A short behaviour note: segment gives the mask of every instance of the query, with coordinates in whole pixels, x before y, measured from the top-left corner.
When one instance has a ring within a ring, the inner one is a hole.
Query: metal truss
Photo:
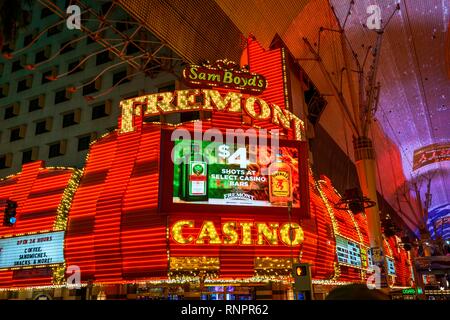
[[[81,10],[81,34],[77,31],[78,36],[63,44],[55,54],[38,63],[25,65],[24,69],[33,70],[44,65],[50,64],[62,51],[89,37],[101,46],[101,48],[83,57],[77,66],[65,73],[47,76],[49,80],[56,81],[69,75],[75,70],[83,65],[88,60],[95,57],[100,53],[108,51],[111,57],[118,57],[120,61],[106,67],[92,80],[78,87],[67,88],[70,92],[74,92],[95,81],[105,73],[125,64],[128,66],[126,76],[121,79],[113,86],[94,97],[90,96],[86,99],[94,99],[109,93],[122,82],[142,73],[153,79],[159,72],[168,72],[177,75],[184,64],[183,60],[170,49],[167,44],[161,41],[131,16],[115,1],[95,1],[95,7],[91,5],[92,1],[86,0],[71,0],[66,2],[66,6],[73,5],[79,6]],[[21,49],[3,54],[6,59],[10,59],[28,50],[45,34],[53,28],[65,28],[68,15],[65,8],[61,8],[50,0],[38,0],[41,5],[46,7],[59,17],[58,21],[45,27],[35,35],[30,43]]]

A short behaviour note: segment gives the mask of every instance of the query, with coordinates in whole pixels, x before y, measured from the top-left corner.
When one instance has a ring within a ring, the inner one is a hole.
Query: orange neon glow
[[[114,131],[92,144],[81,181],[72,200],[66,229],[64,254],[67,265],[80,266],[82,282],[92,281],[104,283],[126,283],[135,281],[168,279],[171,268],[171,259],[178,258],[201,257],[218,264],[217,276],[221,279],[243,279],[255,276],[256,260],[266,258],[289,259],[294,258],[311,265],[312,278],[320,280],[359,281],[365,278],[364,270],[336,264],[336,234],[365,246],[369,246],[367,223],[363,215],[353,216],[350,212],[334,210],[330,204],[338,201],[340,197],[334,189],[330,180],[324,176],[317,182],[307,168],[307,151],[304,144],[294,141],[303,154],[299,160],[306,170],[299,176],[298,183],[306,200],[289,217],[288,210],[277,208],[278,212],[254,207],[233,207],[232,211],[219,211],[212,207],[199,210],[188,205],[173,206],[162,199],[170,193],[170,145],[166,133],[173,129],[159,124],[142,123],[143,111],[133,121],[134,131],[122,134]],[[23,172],[0,182],[0,201],[10,198],[18,202],[18,222],[14,228],[0,226],[0,237],[52,230],[58,206],[73,172],[69,169],[44,169],[40,161],[23,165]],[[257,41],[249,39],[246,52],[251,72],[263,74],[267,81],[267,89],[257,97],[279,106],[279,126],[262,116],[244,120],[242,114],[213,111],[210,119],[202,121],[203,131],[210,128],[229,129],[260,127],[270,129],[280,129],[282,140],[287,143],[295,140],[295,131],[283,125],[283,112],[290,108],[286,90],[283,49],[264,50]],[[52,274],[43,272],[27,277],[19,277],[17,271],[5,270],[0,272],[0,287],[10,287],[52,284]],[[402,249],[391,251],[397,272],[395,284],[406,285],[410,277],[408,254]],[[301,240],[290,246],[280,233],[291,221],[301,228]],[[194,222],[182,226],[180,235],[174,237],[172,226],[179,220]],[[254,103],[254,114],[263,115],[265,106]],[[178,127],[193,130],[193,122],[188,122]],[[386,240],[391,248],[397,248],[392,239]],[[231,90],[218,89],[222,94]]]

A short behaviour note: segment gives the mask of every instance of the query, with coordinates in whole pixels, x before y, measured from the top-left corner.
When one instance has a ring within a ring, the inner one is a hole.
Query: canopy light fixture
[[[350,210],[354,214],[363,213],[365,208],[369,208],[375,206],[376,202],[371,200],[363,195],[359,188],[352,188],[345,191],[344,197],[340,198],[342,199],[334,205],[334,208],[338,210]]]

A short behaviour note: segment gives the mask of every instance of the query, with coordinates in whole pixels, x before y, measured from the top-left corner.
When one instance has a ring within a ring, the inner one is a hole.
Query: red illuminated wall
[[[403,249],[399,244],[395,236],[383,240],[383,246],[385,254],[393,258],[394,260],[396,274],[394,284],[398,286],[409,287],[411,286],[412,275],[411,272],[411,263],[409,257],[408,252]]]
[[[75,264],[81,268],[81,276],[84,281],[91,279],[100,282],[106,282],[143,277],[167,276],[167,265],[165,217],[157,213],[159,188],[160,129],[149,125],[141,129],[139,125],[136,132],[120,135],[113,133],[101,139],[92,146],[82,181],[75,195],[68,224],[65,253],[67,265]]]
[[[338,230],[338,234],[357,243],[362,243],[358,233],[359,224],[354,222],[350,212],[331,209],[334,215],[336,221],[336,225]],[[319,183],[331,208],[332,208],[334,203],[338,202],[340,198],[334,189],[330,180],[326,177],[322,176]],[[344,281],[353,281],[361,279],[361,272],[359,269],[341,265],[340,268],[340,275],[339,280]]]
[[[189,205],[173,210],[165,199],[172,197],[171,188],[172,181],[166,174],[173,170],[171,159],[167,158],[167,138],[159,125],[142,123],[142,116],[135,116],[136,131],[124,134],[110,133],[92,144],[82,178],[73,199],[66,232],[65,245],[66,266],[80,266],[82,282],[90,280],[101,283],[167,278],[169,268],[168,257],[220,257],[220,279],[247,278],[254,276],[254,261],[256,257],[301,257],[302,262],[311,262],[314,279],[331,279],[347,281],[361,281],[361,271],[354,268],[341,266],[337,275],[334,230],[338,229],[338,233],[356,242],[368,245],[367,225],[363,215],[352,216],[349,212],[332,210],[332,205],[340,199],[326,176],[317,183],[307,169],[306,148],[304,158],[299,159],[306,169],[301,178],[304,183],[302,210],[293,210],[292,221],[300,223],[304,233],[304,243],[293,249],[282,244],[241,246],[178,244],[167,236],[167,229],[177,220],[191,219],[196,221],[196,227],[186,231],[197,234],[203,220],[214,221],[220,235],[220,225],[226,221],[276,222],[281,225],[289,221],[287,212],[277,212],[262,208],[240,207],[219,211],[205,206],[201,211]],[[55,217],[55,212],[71,174],[71,170],[50,170],[41,168],[42,162],[25,165],[23,172],[0,183],[0,198],[10,198],[19,202],[18,221],[13,234],[51,230]],[[281,49],[265,51],[256,40],[248,39],[247,53],[252,72],[262,73],[268,81],[268,88],[260,97],[285,109],[282,57]],[[203,122],[203,130],[213,127],[223,129],[260,127],[267,128],[279,128],[270,123],[252,120],[245,125],[241,114],[213,112],[212,120]],[[0,285],[8,286],[51,284],[51,276],[37,276],[25,280],[15,279],[12,271],[0,271]],[[402,266],[406,263],[404,252],[400,252],[396,261],[398,283],[405,283],[408,274]],[[12,229],[0,227],[0,237],[5,235]],[[193,122],[181,126],[193,130]],[[286,130],[287,138],[293,138],[292,130]],[[253,228],[253,241],[257,234]]]
[[[214,221],[220,234],[221,223],[228,221],[276,222],[282,224],[288,222],[287,215],[273,214],[260,208],[242,210],[234,209],[226,213],[210,211],[200,213],[188,205],[182,211],[174,212],[159,210],[158,202],[161,195],[168,191],[161,188],[160,168],[161,144],[161,129],[158,125],[146,124],[138,127],[136,132],[120,135],[112,133],[99,140],[91,146],[90,154],[82,179],[73,199],[66,233],[65,248],[66,266],[75,265],[80,266],[82,281],[111,282],[167,278],[168,268],[167,248],[171,257],[203,256],[220,258],[220,278],[246,278],[254,276],[254,257],[291,257],[291,248],[282,244],[271,246],[181,245],[166,237],[166,227],[180,219],[191,219],[196,221],[196,229],[188,230],[197,233],[203,220]],[[62,169],[43,169],[41,161],[25,165],[21,173],[0,182],[0,194],[3,202],[9,198],[18,201],[18,222],[14,228],[0,227],[0,236],[37,232],[51,231],[55,220],[56,209],[61,201],[62,195],[72,174],[72,170]],[[310,219],[292,215],[293,222],[299,222],[304,232],[304,242],[292,252],[296,258],[301,255],[301,260],[312,264],[313,279],[331,279],[335,274],[334,265],[336,261],[332,219],[325,200],[330,206],[340,198],[326,177],[317,182],[308,175]],[[51,272],[35,268],[28,271],[0,271],[0,287],[49,285],[53,283]],[[349,212],[332,210],[340,234],[359,243],[368,245],[367,224],[363,215],[356,215],[353,220]],[[403,249],[398,249],[393,238],[389,240],[397,270],[396,285],[408,285],[410,277],[408,255]],[[335,280],[350,281],[361,281],[361,275],[358,269],[340,266],[340,276]],[[191,128],[193,123],[188,123],[184,128]],[[210,126],[205,122],[205,130]]]
[[[68,265],[73,264],[80,265],[82,280],[94,279],[100,282],[106,282],[156,276],[167,276],[168,267],[166,225],[179,218],[198,214],[188,211],[165,217],[170,213],[163,211],[158,213],[158,196],[166,191],[160,189],[159,162],[161,136],[159,128],[151,125],[141,125],[143,119],[139,116],[135,116],[134,122],[137,126],[137,131],[122,135],[112,134],[100,140],[92,146],[82,182],[75,196],[70,216],[66,240],[66,256]],[[265,52],[258,42],[249,39],[248,52],[251,71],[263,73],[269,84],[268,88],[260,97],[285,108],[282,56],[280,49]],[[265,254],[264,248],[241,248],[243,255],[234,255],[236,248],[220,248],[224,275],[233,276],[240,272],[241,276],[253,275],[253,260],[256,254]],[[210,126],[221,129],[236,128],[251,128],[242,126],[242,115],[222,112],[215,112],[211,122],[203,121],[204,131]],[[205,248],[194,247],[188,254],[217,255],[220,249],[205,245]],[[186,247],[171,246],[171,256],[187,256]],[[266,249],[281,257],[288,254],[286,248],[279,247]],[[240,218],[255,219],[257,214],[247,212],[236,213]],[[268,122],[251,124],[268,128],[279,128]],[[278,216],[267,216],[267,218],[282,223]],[[220,226],[220,221],[227,217],[216,216],[216,221]],[[188,123],[183,127],[192,129],[193,123]],[[289,137],[293,136],[291,129],[286,131]],[[223,94],[227,91],[218,88]],[[243,259],[246,254],[248,259]]]
[[[90,279],[100,282],[111,282],[137,279],[167,277],[168,267],[167,249],[170,249],[170,257],[220,257],[220,278],[246,278],[254,276],[254,257],[291,257],[291,249],[286,245],[243,246],[179,244],[170,239],[166,240],[166,225],[170,226],[174,221],[191,219],[196,221],[196,227],[185,231],[196,235],[204,220],[214,221],[219,233],[221,224],[228,221],[275,222],[282,224],[288,222],[288,215],[272,214],[262,208],[255,209],[250,207],[244,209],[234,208],[225,213],[208,210],[201,212],[189,205],[175,212],[158,210],[158,197],[170,191],[161,188],[161,182],[167,180],[159,176],[159,156],[164,153],[160,146],[160,129],[159,125],[145,124],[135,132],[121,135],[113,133],[101,139],[92,146],[84,175],[74,198],[66,238],[66,254],[67,265],[74,264],[80,266],[83,281]],[[292,215],[293,222],[300,222],[306,240],[292,251],[296,258],[301,251],[302,261],[311,262],[315,279],[328,279],[334,276],[335,242],[331,226],[331,218],[317,189],[313,177],[309,176],[310,213],[311,219],[300,219],[299,215]],[[169,171],[173,169],[169,159],[163,161]],[[209,129],[208,121],[203,121],[203,130]],[[184,128],[192,129],[192,123],[187,123]],[[107,204],[107,210],[98,210]],[[121,144],[127,145],[126,149],[121,149]]]
[[[302,261],[311,263],[314,279],[328,279],[334,276],[335,248],[335,241],[331,224],[331,218],[317,189],[313,177],[309,174],[309,202],[311,219],[295,220],[300,221],[305,234],[305,242],[293,251],[296,258],[301,251]],[[248,246],[235,247],[214,245],[216,246],[181,245],[171,242],[171,257],[182,257],[188,254],[192,256],[220,256],[221,264],[221,276],[234,277],[252,276],[254,272],[253,259],[259,256],[290,257],[290,249],[282,245],[270,247]],[[201,216],[196,212],[192,214],[188,211],[175,215],[170,215],[173,221],[184,219],[194,219],[200,221],[207,219],[213,221],[217,227],[227,220],[224,216],[230,216],[228,219],[233,220],[243,217],[252,222],[257,221],[268,221],[287,222],[278,215],[267,214],[263,209],[259,209],[254,214],[250,209],[243,212],[233,210],[233,214],[214,214],[212,210],[207,215]],[[344,214],[338,213],[344,235],[360,243],[356,233],[351,231],[354,225],[349,215],[346,211]],[[334,202],[338,197],[327,178],[326,183],[322,186]],[[356,280],[360,279],[360,274],[358,270],[350,269],[347,279]],[[364,220],[360,229],[366,244],[368,243],[367,228]],[[201,225],[197,225],[196,228],[187,230],[193,234],[197,234]],[[186,125],[182,126],[191,129],[191,125]],[[237,126],[232,122],[229,126]]]
[[[316,185],[316,182],[310,172],[309,177],[309,192],[310,202],[309,200],[311,219],[306,219],[301,221],[301,225],[305,232],[304,250],[302,256],[302,261],[309,262],[312,264],[312,271],[314,279],[331,279],[334,275],[334,263],[336,259],[335,254],[335,240],[333,233],[331,218],[323,201]]]
[[[12,227],[3,226],[3,215],[1,215],[0,233],[0,237],[24,235],[23,234],[53,231],[53,227],[56,217],[57,209],[61,202],[63,194],[73,173],[72,169],[61,169],[45,168],[43,161],[37,161],[23,165],[21,172],[9,178],[0,181],[0,206],[2,211],[5,206],[6,200],[9,199],[17,202],[16,216],[17,220],[16,224]],[[34,268],[36,269],[8,270],[4,270],[0,271],[0,287],[16,287],[27,286],[52,285],[52,272],[51,268]]]
[[[268,84],[266,89],[259,97],[266,101],[278,105],[282,110],[287,109],[291,110],[288,106],[289,102],[286,101],[285,92],[287,85],[283,68],[284,62],[282,48],[278,48],[271,50],[267,50],[263,48],[259,42],[251,37],[247,38],[247,46],[244,52],[247,56],[248,63],[250,67],[251,72],[260,73],[265,76]],[[279,129],[278,127],[267,121],[259,121],[255,120],[254,124],[260,127],[269,129]],[[290,138],[292,138],[292,132],[288,132]]]
[[[205,245],[191,244],[180,244],[171,239],[169,248],[171,257],[215,257],[220,258],[220,279],[226,279],[235,278],[240,279],[253,277],[255,274],[255,266],[254,262],[256,257],[267,257],[290,258],[292,253],[294,257],[298,257],[299,247],[294,247],[292,251],[288,246],[284,245],[281,241],[276,245],[243,245],[209,244],[207,239]],[[246,207],[248,208],[242,208],[238,207],[234,208],[229,207],[227,212],[218,212],[211,207],[207,212],[198,212],[195,208],[190,205],[185,205],[185,211],[169,214],[169,226],[179,220],[194,220],[196,224],[194,228],[185,228],[183,233],[188,234],[198,235],[203,221],[211,221],[215,224],[219,236],[222,237],[221,230],[221,224],[229,221],[246,222],[254,223],[259,222],[269,223],[273,222],[281,225],[289,222],[287,210],[284,215],[271,213],[270,209]],[[252,241],[256,244],[257,236],[255,229],[252,229]],[[299,222],[299,215],[292,214],[292,218],[294,222]]]
[[[260,208],[235,208],[227,212],[194,208],[188,205],[175,211],[167,204],[172,201],[170,176],[161,176],[159,170],[174,171],[169,159],[159,159],[165,150],[167,137],[162,137],[160,125],[142,124],[142,116],[135,116],[136,131],[120,135],[115,132],[103,138],[92,146],[83,179],[75,197],[70,217],[66,243],[67,263],[80,265],[83,281],[90,279],[100,282],[110,282],[136,279],[166,277],[169,270],[167,249],[171,258],[182,257],[220,257],[220,278],[244,278],[254,276],[254,263],[255,257],[301,257],[303,261],[311,263],[314,279],[335,279],[347,281],[360,281],[362,276],[359,269],[341,266],[336,274],[335,243],[332,216],[341,235],[359,243],[368,244],[367,226],[364,216],[353,217],[349,212],[332,210],[332,205],[340,199],[330,181],[324,177],[322,182],[316,183],[312,177],[305,175],[304,179],[309,179],[309,189],[305,190],[309,204],[309,214],[293,216],[294,221],[300,221],[305,235],[304,243],[293,250],[282,244],[274,246],[242,246],[179,244],[166,236],[166,228],[179,220],[194,220],[197,226],[185,231],[197,235],[204,220],[213,221],[220,235],[221,224],[228,221],[275,222],[282,224],[288,222],[287,213],[272,213]],[[259,97],[284,109],[286,105],[284,93],[282,49],[264,50],[257,41],[249,38],[246,52],[251,71],[264,74],[269,86]],[[254,127],[279,128],[268,121],[247,120],[239,113],[213,112],[211,120],[202,120],[203,131],[212,127],[224,130],[233,128],[246,129]],[[189,122],[180,127],[192,130],[195,122]],[[292,130],[286,130],[287,137],[292,138]],[[217,89],[223,94],[231,90]]]
[[[247,47],[245,52],[248,56],[248,63],[250,67],[250,71],[256,73],[260,73],[264,75],[268,83],[267,88],[259,97],[265,100],[277,105],[283,109],[287,109],[285,98],[285,93],[286,85],[284,81],[284,76],[283,65],[286,61],[283,61],[282,49],[279,48],[271,50],[265,50],[258,41],[250,37],[247,41]]]
[[[146,124],[131,133],[119,135],[112,133],[92,145],[83,177],[74,198],[67,229],[65,254],[67,265],[78,265],[81,269],[81,276],[84,281],[90,279],[100,282],[110,282],[143,278],[167,277],[168,267],[167,249],[170,248],[170,256],[221,256],[221,270],[223,277],[252,277],[254,272],[253,260],[257,256],[290,256],[290,248],[285,246],[244,247],[194,246],[188,247],[171,243],[169,248],[166,236],[166,225],[176,220],[192,217],[199,221],[204,218],[215,221],[218,226],[227,219],[254,220],[265,222],[288,222],[287,212],[284,218],[274,215],[266,215],[262,218],[258,212],[236,212],[226,215],[214,215],[210,212],[201,216],[190,207],[186,205],[186,211],[173,214],[169,212],[158,210],[158,201],[161,181],[159,173],[161,129],[158,125]],[[173,170],[170,159],[163,163]],[[189,123],[183,127],[191,129],[193,124]],[[203,124],[205,130],[209,128],[206,120]],[[227,127],[242,127],[235,123]],[[165,188],[161,193],[167,193]]]
[[[402,248],[397,241],[395,237],[392,237],[387,240],[389,243],[392,250],[391,256],[395,259],[394,260],[396,274],[393,280],[392,284],[396,286],[405,287],[412,287],[412,277],[411,260],[409,255],[407,251]]]
[[[368,247],[370,246],[368,234],[368,229],[366,217],[362,214],[353,215],[348,211],[332,210],[337,222],[339,234],[349,239]],[[410,286],[411,273],[409,256],[407,252],[399,245],[393,236],[384,241],[384,251],[386,255],[394,258],[396,273],[394,280],[391,284],[398,286]],[[334,189],[330,180],[326,177],[322,175],[320,183],[325,194],[331,205],[339,201],[340,197],[336,190]],[[361,279],[361,273],[358,269],[346,266],[340,266],[340,276],[339,280],[346,281],[353,281]]]
[[[278,105],[282,110],[287,109],[287,103],[285,97],[286,84],[284,80],[283,59],[282,49],[279,48],[271,50],[264,49],[259,42],[251,37],[247,38],[247,45],[246,49],[243,53],[245,60],[249,65],[251,72],[263,74],[267,81],[267,87],[262,94],[256,96],[266,101]],[[240,114],[235,114],[224,112],[216,112],[213,121],[213,126],[220,129],[234,128],[244,120],[251,121],[250,123],[253,127],[268,129],[280,129],[280,132],[285,133],[287,138],[294,138],[293,130],[282,129],[268,121],[262,121],[248,118],[244,119]],[[218,91],[224,94],[232,90],[226,90],[217,88]],[[255,110],[258,114],[260,110],[256,104]]]

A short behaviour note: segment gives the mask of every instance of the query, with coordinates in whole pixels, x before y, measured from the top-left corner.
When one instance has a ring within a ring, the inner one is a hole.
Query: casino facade
[[[293,264],[308,263],[311,271],[313,298],[322,300],[333,287],[349,283],[366,283],[374,272],[370,259],[367,221],[365,215],[333,208],[341,197],[330,179],[323,174],[318,180],[312,173],[304,126],[290,106],[284,48],[265,50],[254,38],[249,38],[244,56],[248,69],[226,60],[185,67],[183,86],[174,91],[155,93],[121,101],[118,129],[101,137],[91,144],[84,169],[46,167],[41,160],[24,165],[21,172],[0,180],[0,201],[12,200],[18,204],[15,226],[0,226],[0,298],[18,298],[33,299],[37,294],[62,299],[293,299]],[[410,287],[413,279],[409,253],[399,245],[400,238],[384,237],[388,282],[391,287]],[[175,125],[155,120],[155,116],[196,111],[200,119]],[[262,161],[274,148],[278,141],[278,151],[274,162]],[[242,143],[238,145],[225,139],[227,132]],[[257,148],[251,152],[251,141],[257,141]],[[258,160],[246,159],[254,151]]]

